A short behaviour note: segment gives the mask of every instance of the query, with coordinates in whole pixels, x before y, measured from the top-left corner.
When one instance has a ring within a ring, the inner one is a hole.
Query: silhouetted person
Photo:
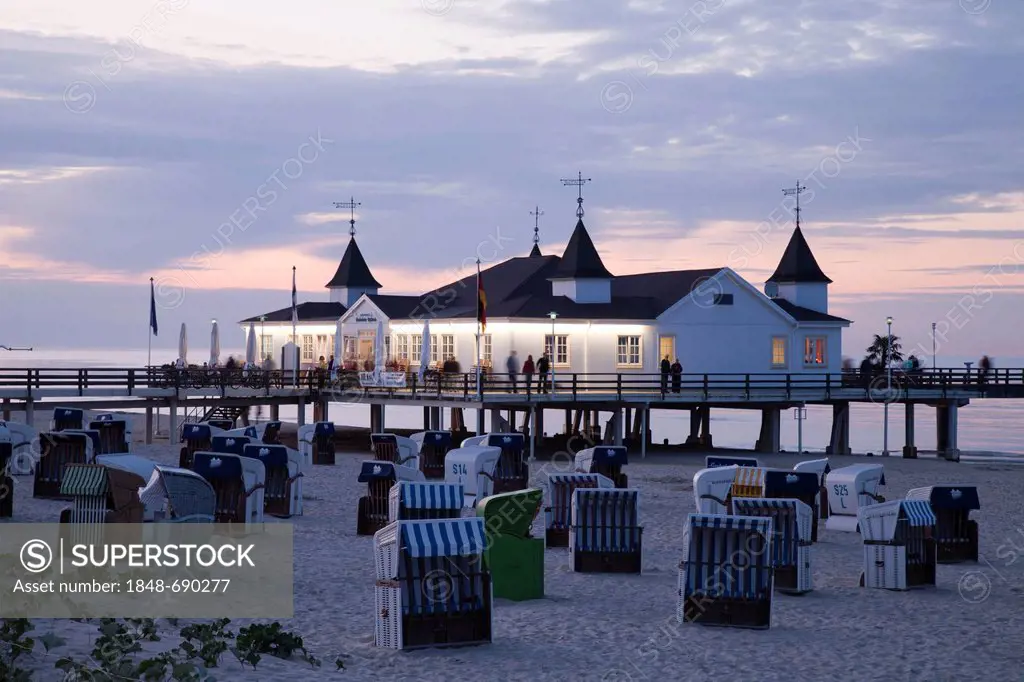
[[[527,360],[524,362],[522,370],[525,380],[527,394],[530,394],[533,375],[535,371],[535,367],[532,355],[528,355]]]
[[[671,363],[667,354],[662,360],[660,364],[661,380],[661,391],[665,393],[668,389],[668,383],[671,370]]]
[[[861,382],[865,388],[869,387],[874,369],[872,361],[870,357],[865,356],[860,365],[859,370]]]
[[[983,355],[978,364],[979,372],[979,379],[980,383],[985,383],[991,370],[991,360],[987,355]]]
[[[517,378],[519,371],[519,364],[516,350],[512,350],[506,362],[506,367],[509,380],[511,384],[511,389],[513,393],[517,393]]]
[[[670,368],[672,376],[672,391],[675,393],[681,393],[681,381],[683,368],[677,357],[674,363],[673,362]]]
[[[550,364],[545,352],[540,358],[537,363],[538,381],[538,390],[545,393],[548,393],[548,375]]]

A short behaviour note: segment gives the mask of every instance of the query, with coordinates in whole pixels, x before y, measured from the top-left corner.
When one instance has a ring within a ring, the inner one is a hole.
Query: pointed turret
[[[528,257],[541,257],[542,254],[537,243],[534,243],[531,251]]]
[[[765,290],[769,296],[786,300],[797,306],[828,314],[828,285],[833,281],[826,276],[818,264],[799,226],[795,230],[773,275],[767,280]]]
[[[561,258],[559,266],[551,280],[553,295],[564,295],[577,302],[584,303],[609,302],[611,297],[611,280],[613,276],[604,265],[580,217]]]
[[[377,293],[382,286],[373,276],[357,244],[354,236],[352,236],[333,278],[325,285],[331,292],[331,301],[341,302],[347,307],[351,306],[363,293],[372,295]]]

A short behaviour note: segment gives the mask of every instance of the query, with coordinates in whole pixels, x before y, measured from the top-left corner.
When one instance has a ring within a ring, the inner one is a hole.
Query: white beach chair
[[[858,513],[860,509],[885,501],[878,491],[880,487],[885,485],[884,470],[882,464],[858,464],[832,470],[826,476],[826,486],[828,490],[829,508],[829,517],[826,521],[826,529],[849,532],[858,532]]]
[[[639,574],[642,569],[642,527],[639,522],[638,490],[578,487],[573,490],[569,547],[573,560],[573,571],[578,572],[630,573]]]
[[[407,649],[487,643],[492,642],[493,622],[493,596],[490,572],[483,558],[486,542],[483,519],[475,517],[461,519],[396,521],[374,534],[374,549],[376,568],[375,607],[375,646],[392,649]]]
[[[501,456],[501,448],[481,445],[471,446],[464,446],[454,449],[445,456],[445,483],[462,484],[464,491],[464,506],[473,508],[478,500],[494,494],[493,479],[495,469]]]
[[[726,515],[730,513],[731,489],[739,467],[735,465],[724,466],[702,469],[695,474],[693,480],[693,488],[697,512],[702,514],[713,515]]]
[[[374,433],[370,435],[372,448],[374,453],[374,460],[392,462],[399,465],[420,469],[419,456],[419,443],[410,438],[388,433]]]
[[[909,500],[925,500],[929,502],[936,517],[935,537],[938,563],[977,562],[979,558],[979,536],[978,523],[970,518],[970,511],[981,509],[977,487],[972,485],[955,485],[947,484],[911,489],[905,497]]]
[[[545,494],[547,503],[544,507],[545,517],[545,547],[568,547],[571,522],[571,514],[573,491],[577,488],[603,488],[612,489],[616,487],[614,481],[604,475],[593,473],[573,473],[569,474],[548,474]]]
[[[929,503],[924,500],[895,500],[859,508],[858,513],[860,532],[863,539],[864,569],[861,578],[861,586],[894,590],[905,590],[913,587],[934,586],[936,582],[936,546],[933,538],[936,519]]]
[[[40,451],[39,432],[32,426],[20,423],[0,420],[0,428],[4,428],[10,440],[10,457],[8,463],[8,470],[10,476],[23,476],[32,475]]]
[[[401,520],[417,520],[461,518],[463,510],[464,493],[462,484],[452,484],[440,482],[429,482],[400,480],[394,484],[389,493],[389,522]]]
[[[461,448],[477,447],[480,446],[485,445],[489,437],[489,434],[468,437],[463,440],[460,445]]]
[[[813,508],[798,499],[768,498],[737,498],[732,501],[736,516],[757,517],[768,517],[772,519],[773,536],[772,549],[772,563],[774,570],[774,588],[783,593],[802,594],[812,590],[811,543],[811,532]]]
[[[136,455],[126,454],[100,454],[95,456],[96,463],[101,464],[108,467],[130,472],[140,476],[144,481],[148,481],[151,477],[158,463],[156,461]]]
[[[266,478],[265,466],[259,460],[229,453],[213,452],[198,452],[194,454],[193,470],[207,480],[213,488],[216,496],[215,521],[219,523],[243,524],[246,531],[264,522],[264,508],[263,490]]]
[[[626,446],[609,446],[603,445],[584,449],[577,453],[574,458],[574,467],[576,472],[601,474],[614,482],[615,487],[622,488],[628,487],[628,476],[622,472],[622,467],[628,464],[628,452]]]
[[[216,494],[213,487],[204,477],[188,469],[158,466],[154,470],[147,484],[140,493],[140,498],[146,509],[146,521],[152,521],[181,523],[214,522],[216,506]]]
[[[815,512],[820,519],[827,519],[828,515],[828,496],[825,484],[826,475],[831,471],[830,463],[828,458],[809,460],[797,463],[794,467],[794,471],[810,471],[818,475],[820,490],[818,503],[815,506]]]

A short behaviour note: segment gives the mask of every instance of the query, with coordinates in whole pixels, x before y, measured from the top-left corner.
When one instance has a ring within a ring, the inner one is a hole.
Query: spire
[[[558,268],[553,277],[560,279],[597,279],[612,278],[613,276],[605,267],[581,219],[579,219],[563,254]]]
[[[343,287],[354,288],[380,288],[381,284],[375,280],[353,236],[350,240],[345,252],[334,276],[325,286],[329,288]]]
[[[530,253],[530,257],[539,257],[542,255],[539,247],[539,217],[545,213],[539,209],[538,205],[533,212],[531,212],[535,219],[535,223],[533,241],[533,247]]]
[[[800,228],[796,227],[775,272],[767,281],[773,283],[830,283],[833,281],[825,275],[819,266]]]

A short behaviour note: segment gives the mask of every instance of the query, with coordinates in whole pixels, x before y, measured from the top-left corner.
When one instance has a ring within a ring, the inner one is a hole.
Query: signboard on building
[[[360,313],[355,316],[355,322],[359,323],[376,322],[378,321],[374,314],[370,313]]]

